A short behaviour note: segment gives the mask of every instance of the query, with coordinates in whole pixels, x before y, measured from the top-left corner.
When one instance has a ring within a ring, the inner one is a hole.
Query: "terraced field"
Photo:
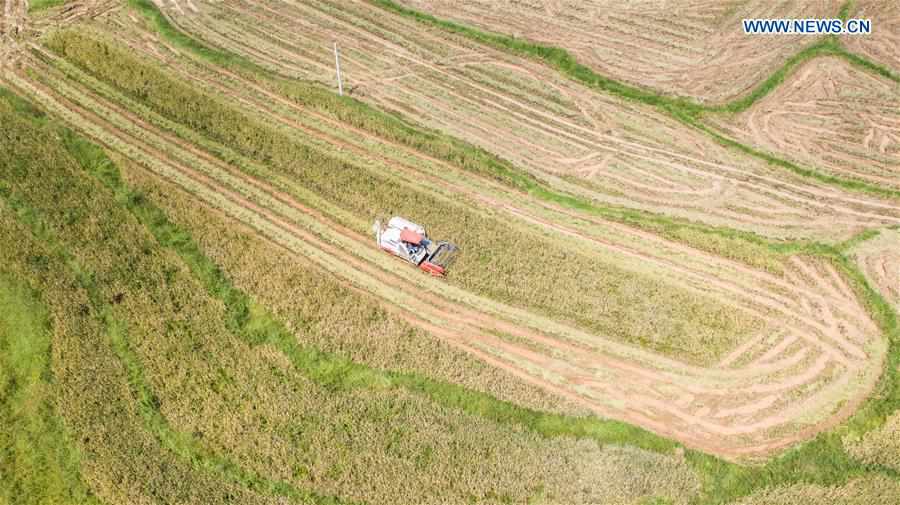
[[[59,495],[110,503],[356,503],[510,502],[583,503],[768,503],[897,495],[891,448],[896,432],[898,350],[900,185],[892,126],[897,87],[842,57],[814,57],[745,111],[681,117],[662,108],[582,85],[543,63],[364,2],[135,1],[70,3],[29,15],[23,4],[3,4],[24,30],[5,39],[6,63],[0,82],[0,238],[11,247],[0,251],[0,304],[27,308],[32,326],[46,325],[51,345],[29,351],[46,357],[48,371],[0,377],[14,393],[24,377],[44,377],[33,388],[51,391],[31,416],[60,433]],[[427,225],[431,236],[454,240],[464,251],[445,280],[422,274],[376,249],[369,229],[374,218],[397,214]],[[766,59],[739,76],[751,87],[799,46],[789,38],[768,40]],[[331,41],[340,45],[349,99],[333,95]],[[702,33],[745,11],[737,7],[685,23]],[[647,56],[669,49],[682,64],[703,47],[647,45]],[[21,344],[11,321],[0,318],[0,349]],[[548,34],[578,21],[549,6]],[[659,24],[659,14],[634,12],[627,19]],[[473,2],[459,11],[462,19],[485,7]],[[538,14],[514,22],[534,27]],[[769,161],[760,151],[789,159]]]
[[[460,137],[514,162],[558,188],[596,201],[657,212],[778,237],[813,237],[824,240],[845,239],[863,227],[900,223],[897,205],[874,196],[849,195],[838,189],[803,178],[722,147],[712,139],[651,108],[592,91],[539,64],[508,55],[397,16],[385,16],[385,11],[364,2],[252,2],[193,3],[197,10],[168,7],[174,22],[188,31],[282,74],[331,84],[334,80],[332,41],[337,41],[344,56],[342,67],[353,96],[432,127]]]

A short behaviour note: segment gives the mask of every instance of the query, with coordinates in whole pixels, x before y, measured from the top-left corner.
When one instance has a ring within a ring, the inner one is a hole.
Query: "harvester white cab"
[[[378,246],[387,252],[408,262],[435,276],[443,277],[455,258],[459,250],[454,244],[446,241],[434,242],[428,238],[424,227],[396,215],[388,221],[386,226],[379,220],[374,221],[373,228]]]

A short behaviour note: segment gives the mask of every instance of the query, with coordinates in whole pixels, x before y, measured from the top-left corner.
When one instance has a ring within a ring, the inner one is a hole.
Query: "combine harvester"
[[[373,228],[376,238],[376,242],[383,250],[408,262],[435,276],[443,277],[458,253],[458,247],[447,241],[434,242],[428,239],[424,227],[396,215],[388,221],[387,226],[383,226],[380,220],[375,221]]]

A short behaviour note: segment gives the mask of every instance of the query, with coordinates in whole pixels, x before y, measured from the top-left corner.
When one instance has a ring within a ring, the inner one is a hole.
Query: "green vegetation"
[[[866,229],[842,243],[836,246],[836,249],[845,254],[856,246],[873,238],[877,237],[880,233],[880,231],[876,229]]]
[[[900,198],[900,190],[873,184],[859,180],[840,177],[827,174],[814,170],[802,167],[790,161],[783,159],[741,143],[723,135],[695,118],[682,118],[683,122],[705,132],[722,145],[764,160],[771,165],[781,167],[801,176],[814,179],[826,184],[838,186],[848,190],[885,197]]]
[[[850,13],[853,9],[855,1],[849,0],[843,4],[840,9],[838,13],[838,18],[842,20],[842,21],[846,21],[849,17]]]
[[[836,37],[826,37],[813,44],[806,47],[789,58],[773,73],[746,95],[723,105],[706,107],[703,111],[738,113],[746,110],[759,100],[767,95],[783,83],[786,77],[792,73],[797,67],[811,59],[830,55],[834,56],[842,54],[840,44]]]
[[[67,432],[54,406],[53,378],[50,361],[51,329],[49,323],[49,314],[34,291],[21,283],[22,279],[13,272],[0,271],[0,400],[0,467],[0,502],[20,504],[57,503],[97,503],[80,479],[79,453],[72,445]]]
[[[60,6],[66,3],[66,0],[29,0],[29,13],[33,13],[44,10],[54,7]]]
[[[887,67],[883,65],[875,63],[854,53],[849,52],[843,46],[839,46],[837,50],[837,54],[845,59],[852,64],[862,69],[888,79],[895,82],[900,83],[900,75],[895,73]]]

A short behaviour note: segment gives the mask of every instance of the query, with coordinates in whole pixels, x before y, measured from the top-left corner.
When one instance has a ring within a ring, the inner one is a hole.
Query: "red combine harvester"
[[[387,225],[383,226],[380,220],[375,221],[373,228],[376,238],[376,242],[383,250],[408,262],[435,276],[443,277],[458,253],[458,248],[453,244],[446,241],[434,242],[429,239],[423,227],[396,215],[388,221]]]

